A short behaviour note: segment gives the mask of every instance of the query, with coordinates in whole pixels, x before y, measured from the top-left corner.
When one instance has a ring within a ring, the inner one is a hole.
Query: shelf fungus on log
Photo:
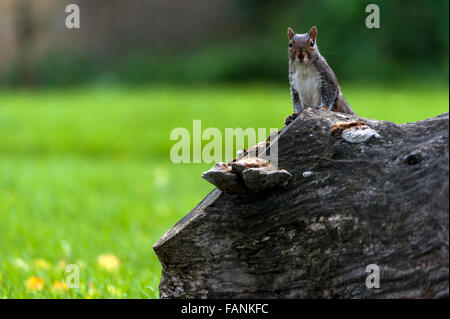
[[[285,187],[293,176],[287,171],[276,167],[267,160],[261,158],[248,156],[241,159],[231,162],[227,164],[222,162],[217,164],[211,169],[203,173],[202,177],[224,192],[233,194],[240,193],[249,193],[262,191],[279,187]]]
[[[363,119],[357,116],[316,110],[305,110],[282,129],[270,143],[277,143],[278,159],[277,166],[288,171],[293,176],[285,187],[239,196],[215,189],[159,239],[153,247],[162,265],[162,273],[159,292],[161,298],[449,298],[449,113],[415,123],[397,124],[391,122]],[[247,169],[251,173],[250,161],[259,161],[248,157],[246,166],[241,162],[219,165],[215,170],[225,179],[230,178],[230,185],[239,185],[239,178],[245,179]],[[361,143],[351,143],[340,137],[346,130],[367,125],[383,138],[371,138]],[[376,265],[379,287],[372,288],[365,285],[375,272],[367,267]],[[343,123],[356,122],[345,129]],[[337,136],[329,134],[333,126]]]
[[[331,129],[331,134],[334,136],[343,137],[341,138],[350,143],[361,143],[367,141],[372,137],[376,138],[380,138],[380,135],[374,130],[368,126],[365,122],[361,121],[351,121],[349,122],[339,122],[333,125]]]

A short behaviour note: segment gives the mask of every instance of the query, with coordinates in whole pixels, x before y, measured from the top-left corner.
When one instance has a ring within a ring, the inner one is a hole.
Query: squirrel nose
[[[297,59],[301,62],[303,62],[303,56],[304,58],[303,52],[304,51],[300,49],[297,53]]]

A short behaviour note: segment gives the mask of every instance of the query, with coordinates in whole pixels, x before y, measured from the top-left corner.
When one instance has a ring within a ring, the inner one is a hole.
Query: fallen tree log
[[[192,211],[164,234],[153,247],[163,267],[159,290],[161,298],[432,298],[449,297],[449,262],[448,255],[449,233],[449,120],[448,113],[416,123],[401,124],[372,120],[330,112],[307,110],[278,133],[278,166],[293,175],[287,186],[254,194],[228,194],[215,189]],[[338,122],[362,121],[378,136],[359,143],[343,139]],[[379,268],[379,288],[368,289],[366,267],[373,264]]]

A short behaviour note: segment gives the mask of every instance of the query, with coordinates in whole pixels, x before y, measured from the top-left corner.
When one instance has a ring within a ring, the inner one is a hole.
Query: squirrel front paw
[[[322,104],[318,106],[318,109],[324,111],[331,111],[331,107],[330,107],[326,105]]]
[[[295,112],[285,118],[284,125],[286,126],[293,122],[299,115],[299,113],[297,112]]]

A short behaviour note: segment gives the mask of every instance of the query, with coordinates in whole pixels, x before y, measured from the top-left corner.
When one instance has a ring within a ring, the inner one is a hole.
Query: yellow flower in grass
[[[19,258],[15,258],[14,262],[17,268],[19,268],[23,270],[27,271],[29,270],[29,266],[28,265],[23,259]]]
[[[53,286],[52,290],[55,292],[65,292],[69,289],[66,283],[61,281],[56,281]]]
[[[107,292],[113,296],[116,297],[121,297],[122,293],[121,289],[114,287],[116,286],[108,285],[106,288]]]
[[[26,288],[27,290],[38,291],[42,290],[44,287],[45,283],[43,279],[39,277],[33,276],[29,278],[28,278],[26,282]]]
[[[43,269],[47,270],[51,268],[51,264],[47,261],[45,259],[39,258],[40,259],[35,259],[34,262],[35,266],[39,269]]]
[[[120,266],[120,262],[119,258],[112,254],[100,254],[97,259],[98,263],[100,266],[108,271],[113,271],[117,270]]]
[[[58,261],[57,266],[56,266],[58,270],[65,270],[67,265],[67,261],[63,259],[62,259]]]
[[[99,290],[95,288],[94,284],[93,283],[89,283],[88,286],[88,294],[87,298],[90,299],[97,298],[101,297],[101,294]]]

